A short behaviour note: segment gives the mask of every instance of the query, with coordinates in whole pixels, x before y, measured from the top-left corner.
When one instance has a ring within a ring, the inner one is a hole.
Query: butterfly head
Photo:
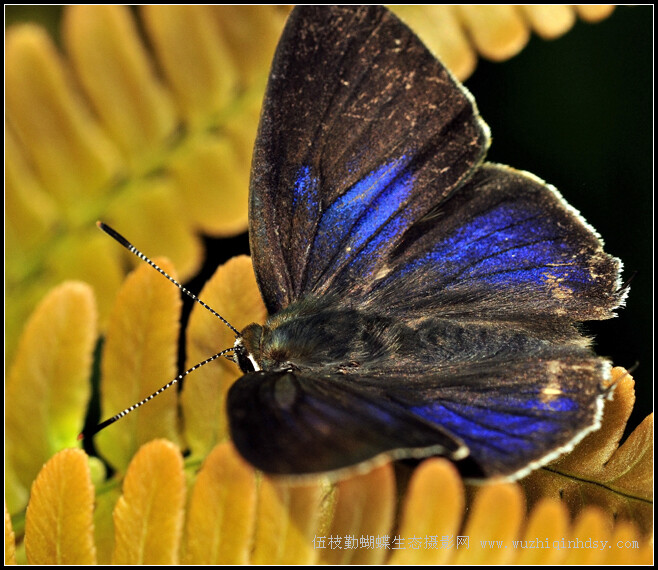
[[[233,348],[234,360],[243,373],[263,371],[278,372],[306,369],[312,366],[321,350],[321,345],[326,343],[328,331],[322,319],[300,316],[297,309],[281,313],[262,326],[254,323],[247,326],[236,339]]]

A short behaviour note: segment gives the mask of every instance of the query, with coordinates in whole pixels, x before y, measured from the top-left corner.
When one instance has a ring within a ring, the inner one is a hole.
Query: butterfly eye
[[[255,324],[251,324],[243,330],[241,334],[236,340],[233,348],[234,354],[234,360],[240,368],[242,372],[246,373],[260,371],[262,367],[259,365],[260,343],[262,329],[260,325]]]
[[[239,337],[236,341],[234,347],[234,360],[242,372],[247,373],[253,372],[257,370],[255,362],[252,356],[248,352],[244,345],[242,337]]]
[[[252,372],[256,371],[251,361],[244,352],[236,352],[237,363],[241,370],[246,373]]]

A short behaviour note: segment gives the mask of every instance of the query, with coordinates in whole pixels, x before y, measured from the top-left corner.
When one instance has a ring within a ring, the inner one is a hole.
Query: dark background
[[[533,36],[526,48],[514,58],[502,63],[478,62],[478,67],[466,84],[475,97],[481,114],[491,128],[493,140],[488,159],[532,172],[557,187],[562,194],[604,238],[607,252],[622,259],[624,266],[623,281],[633,277],[627,303],[616,319],[588,324],[586,329],[596,336],[596,349],[599,354],[610,357],[614,364],[626,367],[638,365],[634,373],[638,400],[628,427],[635,427],[653,408],[653,105],[653,8],[649,6],[617,7],[611,18],[596,24],[578,23],[563,37],[549,42]],[[219,263],[235,254],[248,251],[248,240],[244,235],[230,240],[207,240],[208,254],[203,273],[189,284],[192,291],[198,291]],[[6,7],[7,20],[40,19],[57,36],[59,7]]]

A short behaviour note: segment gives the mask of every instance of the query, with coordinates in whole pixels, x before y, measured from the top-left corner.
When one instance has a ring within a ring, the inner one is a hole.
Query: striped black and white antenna
[[[227,326],[230,328],[237,338],[241,337],[239,331],[220,315],[195,295],[188,290],[145,255],[135,247],[125,238],[115,230],[103,222],[97,221],[97,227],[114,239],[129,251],[143,261],[144,261],[179,288],[183,292],[218,318]],[[169,388],[183,379],[186,375],[224,355],[235,350],[234,347],[230,347],[197,364],[179,375],[152,394],[140,401],[134,404],[112,417],[102,422],[90,430],[81,433],[78,437],[79,440],[91,437],[100,431],[151,400]]]

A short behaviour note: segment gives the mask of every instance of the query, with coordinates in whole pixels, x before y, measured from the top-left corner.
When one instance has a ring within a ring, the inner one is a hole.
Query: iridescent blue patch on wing
[[[368,242],[368,243],[350,263],[348,269],[350,275],[357,275],[365,277],[369,275],[373,267],[377,266],[381,250],[396,242],[399,238],[402,232],[407,229],[413,220],[413,216],[407,211],[403,211],[388,220],[386,224],[381,228],[376,236]]]
[[[551,434],[558,435],[569,420],[569,414],[578,410],[578,404],[567,396],[542,399],[535,396],[527,398],[518,397],[509,402],[488,400],[483,405],[462,403],[451,400],[438,400],[423,406],[412,407],[410,411],[445,428],[462,439],[477,457],[479,449],[492,448],[504,451],[511,448],[523,450],[529,452],[551,440]]]
[[[313,256],[310,266],[326,267],[327,262],[331,263],[330,271],[338,271],[349,260],[359,257],[361,248],[368,242],[368,254],[375,250],[384,243],[388,242],[391,236],[402,231],[409,223],[405,217],[396,214],[405,207],[413,189],[413,174],[405,170],[409,162],[407,156],[404,155],[398,159],[386,163],[355,184],[332,204],[323,214],[311,249]],[[330,254],[335,254],[335,246],[338,242],[345,245],[340,255],[333,259],[326,257]]]
[[[440,272],[442,282],[462,285],[469,281],[477,281],[499,286],[530,284],[537,286],[556,285],[571,293],[595,282],[584,256],[578,250],[579,244],[572,243],[540,212],[527,210],[522,203],[503,203],[467,221],[452,235],[437,242],[428,254],[414,261],[405,269],[405,273],[416,270],[426,271],[433,265]]]
[[[297,216],[304,213],[308,215],[318,209],[318,202],[319,182],[317,178],[311,175],[311,168],[307,166],[303,166],[298,172],[293,188],[292,199],[293,197],[293,216]],[[304,211],[299,213],[298,209],[300,206],[304,206]]]
[[[349,236],[356,234],[361,236],[360,241],[369,238],[405,201],[411,190],[407,183],[408,177],[397,180],[406,165],[406,157],[404,156],[380,167],[365,177],[339,198],[323,214],[315,241],[316,247],[326,242],[341,243],[347,240]]]

